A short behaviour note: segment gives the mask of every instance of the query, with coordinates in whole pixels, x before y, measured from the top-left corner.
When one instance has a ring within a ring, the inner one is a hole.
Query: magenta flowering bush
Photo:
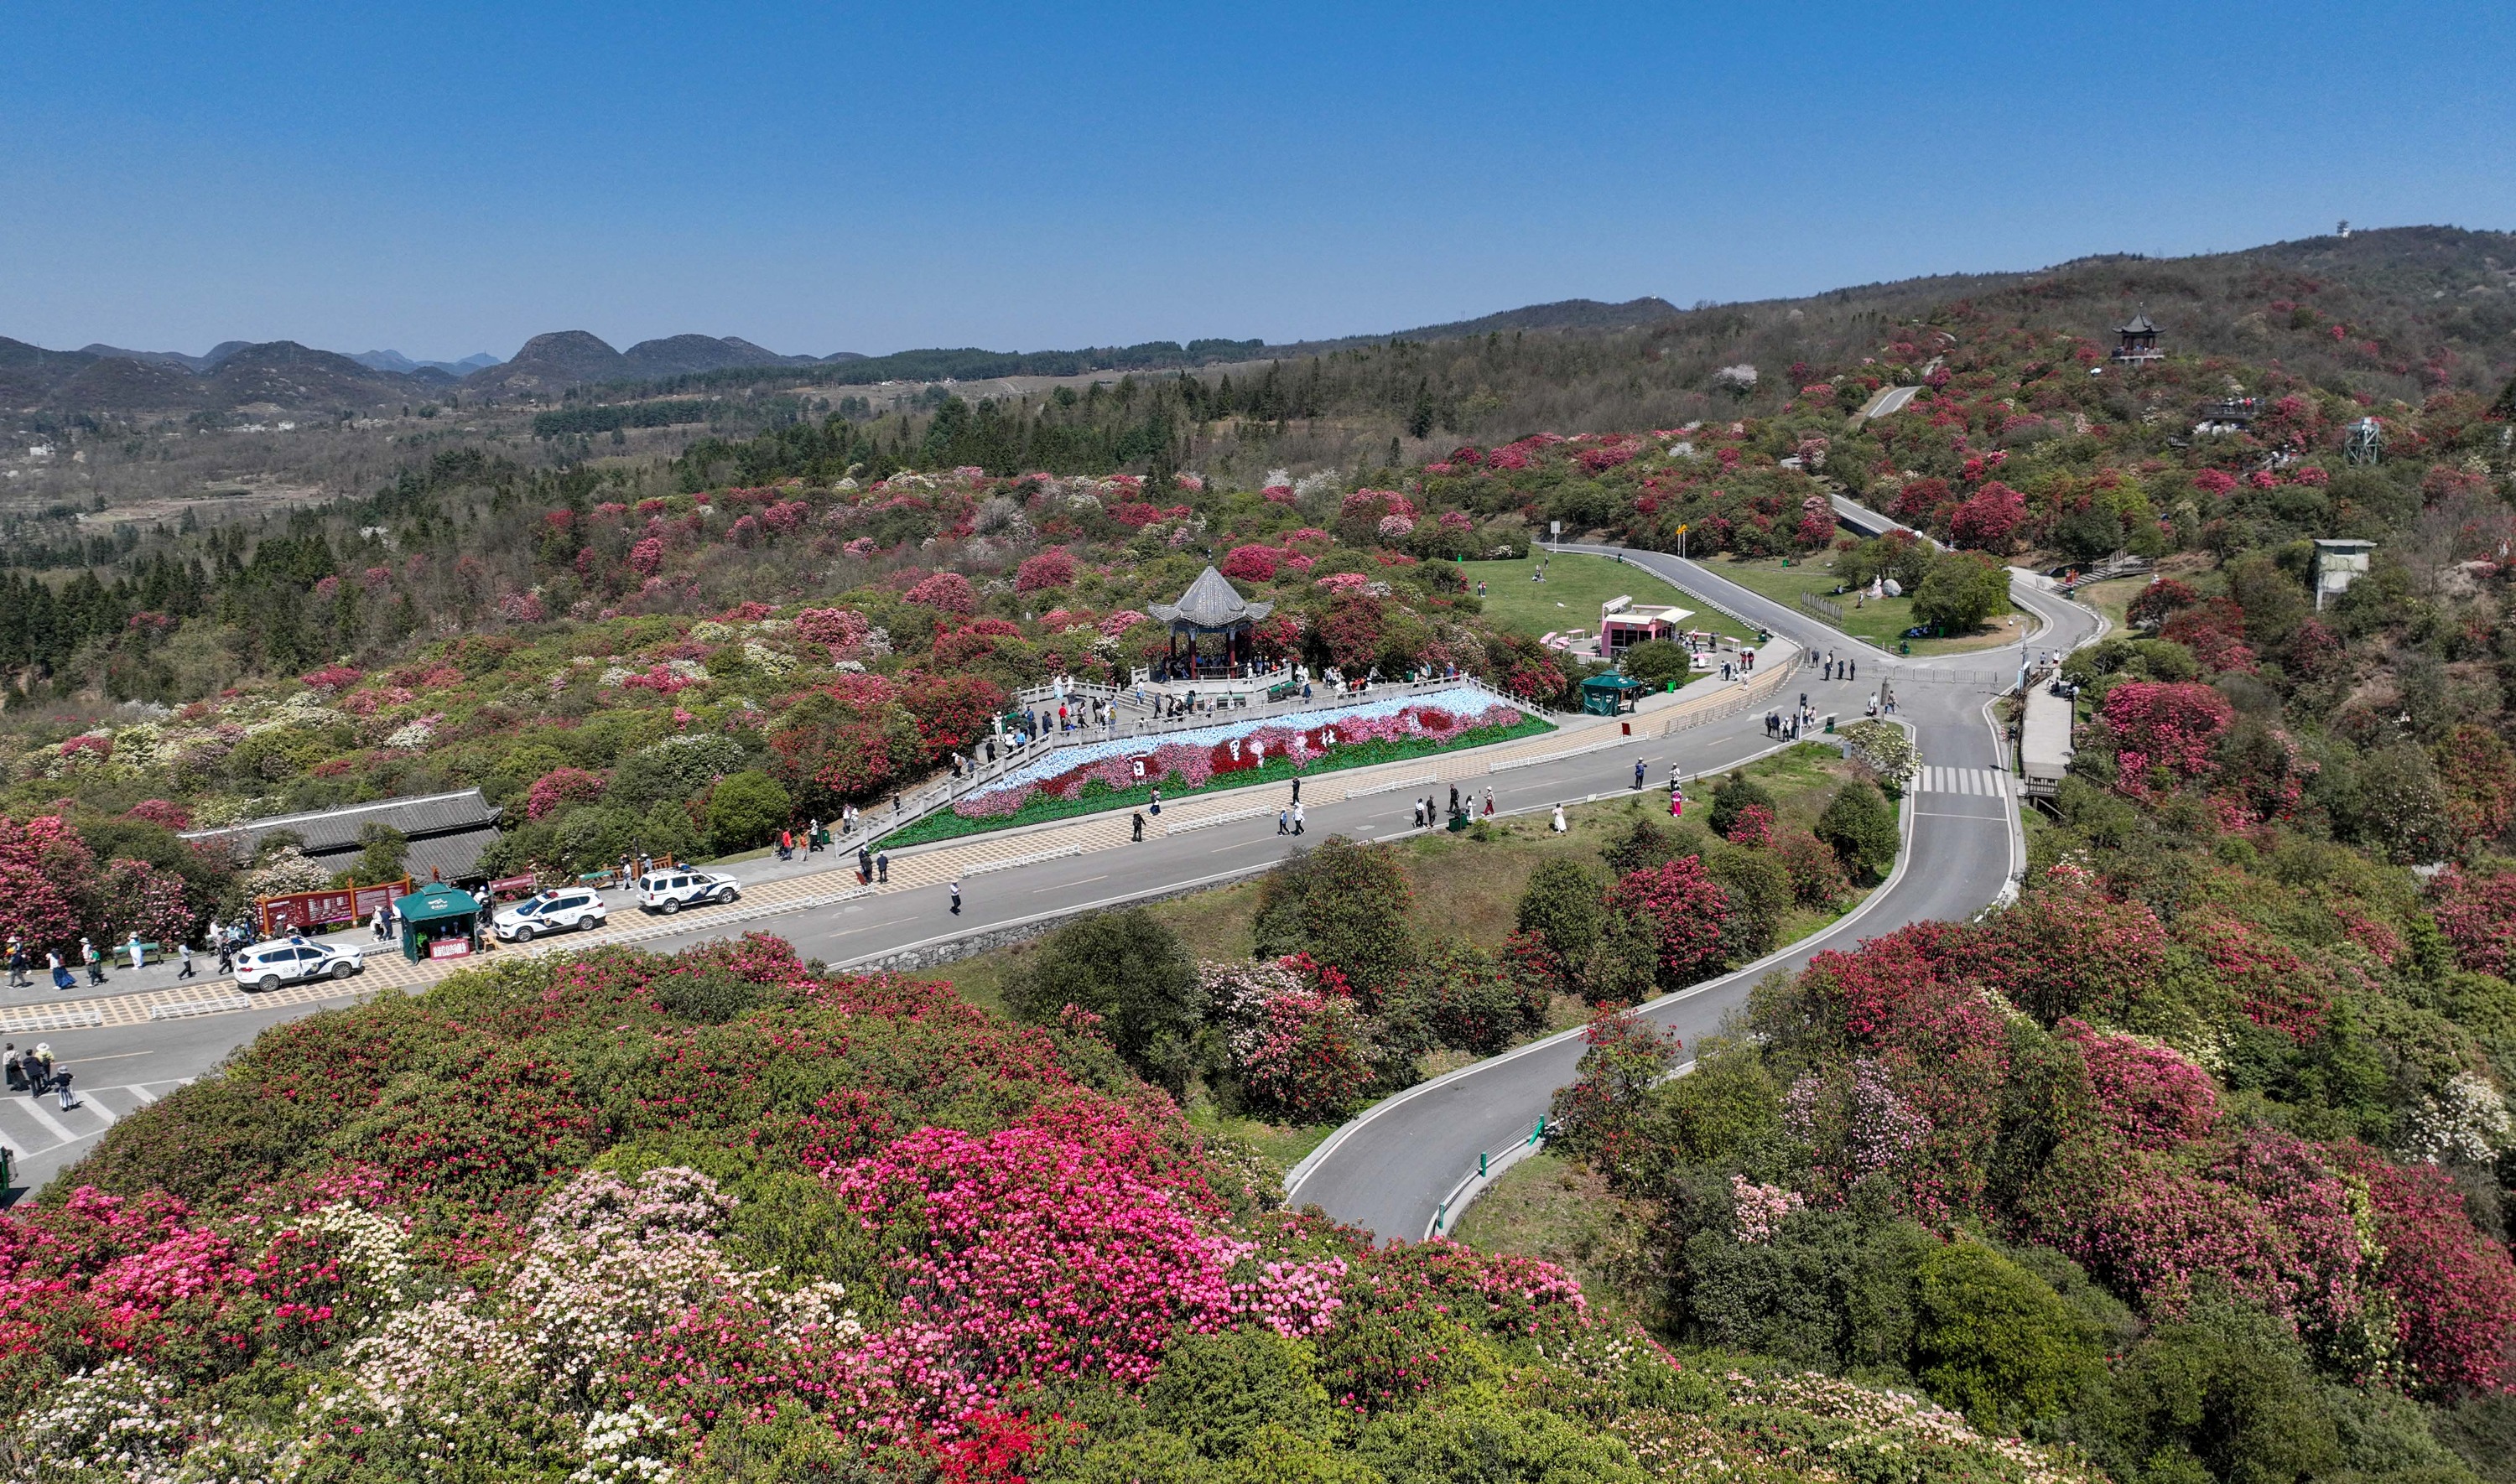
[[[2113,1134],[2128,1147],[2149,1150],[2172,1148],[2207,1134],[2218,1118],[2216,1086],[2208,1074],[2176,1051],[2123,1034],[2101,1032],[2076,1019],[2065,1019],[2059,1029],[2076,1045],[2085,1063],[2099,1114]]]

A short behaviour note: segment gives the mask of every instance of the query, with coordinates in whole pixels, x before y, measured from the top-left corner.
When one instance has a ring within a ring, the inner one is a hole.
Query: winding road
[[[1901,719],[1912,725],[1926,771],[1905,804],[1906,847],[1893,876],[1857,910],[1827,929],[1737,971],[1648,1003],[1639,1013],[1694,1046],[1717,1030],[1768,971],[1795,969],[1823,949],[1845,949],[1917,920],[1965,920],[2011,892],[2024,861],[2000,732],[1989,713],[1990,700],[2013,680],[2026,651],[2066,650],[2101,633],[2102,619],[2021,579],[2013,581],[2013,598],[2041,622],[2018,643],[1999,649],[1922,660],[1892,661],[1808,616],[1731,583],[1702,564],[1662,554],[1624,551],[1624,559],[1821,653],[1830,649],[1858,658],[1864,692],[1879,678],[1894,685]],[[1482,1155],[1494,1172],[1528,1146],[1531,1126],[1572,1075],[1584,1048],[1577,1030],[1525,1046],[1393,1095],[1344,1126],[1287,1175],[1289,1200],[1389,1238],[1421,1238],[1448,1228],[1482,1184],[1477,1177]],[[1680,760],[1690,773],[1719,764],[1708,758]],[[1557,549],[1614,555],[1614,549],[1568,546]],[[1693,752],[1697,738],[1677,738],[1680,754]]]
[[[647,918],[622,904],[604,932],[555,940],[559,950],[623,939],[666,951],[734,932],[765,929],[839,969],[892,963],[980,931],[1022,936],[1075,911],[1116,906],[1244,878],[1284,858],[1295,843],[1276,835],[1273,789],[1243,804],[1184,801],[1142,844],[1128,842],[1124,815],[1100,816],[1051,834],[993,838],[961,853],[994,852],[975,865],[897,854],[892,885],[875,892],[805,890],[807,875],[827,881],[829,858],[740,866],[751,904],[792,893],[792,907],[732,925]],[[1966,918],[2002,893],[2018,866],[2012,810],[1999,777],[2002,756],[1984,704],[2017,675],[2019,647],[1928,661],[1896,661],[1675,556],[1629,551],[1624,559],[1806,645],[1859,656],[1858,681],[1820,682],[1815,668],[1798,670],[1770,704],[1788,708],[1804,690],[1818,711],[1856,715],[1880,679],[1891,680],[1932,771],[1908,798],[1906,864],[1856,915],[1768,962],[1662,1000],[1645,1010],[1692,1043],[1713,1029],[1762,972],[1919,918]],[[1380,1103],[1347,1126],[1291,1175],[1294,1198],[1390,1237],[1423,1237],[1479,1157],[1541,1112],[1579,1055],[1577,1040],[1559,1036],[1461,1070]],[[348,1004],[382,986],[354,978],[336,996],[125,1024],[11,1031],[17,1045],[45,1040],[75,1072],[87,1106],[67,1111],[19,1094],[0,1096],[0,1141],[19,1151],[16,1190],[32,1190],[74,1161],[115,1121],[216,1066],[266,1027],[317,1009]],[[1768,751],[1761,701],[1741,715],[1630,742],[1593,721],[1601,741],[1488,773],[1489,750],[1390,765],[1380,785],[1325,774],[1305,801],[1312,834],[1388,840],[1413,834],[1412,799],[1448,788],[1492,792],[1496,809],[1515,810],[1626,792],[1638,758],[1660,779],[1673,762],[1690,775],[1734,765]],[[2027,643],[2061,650],[2097,632],[2093,614],[2019,582],[2017,596],[2045,625]],[[963,911],[949,912],[946,877],[961,879]],[[41,991],[0,997],[36,1013]]]

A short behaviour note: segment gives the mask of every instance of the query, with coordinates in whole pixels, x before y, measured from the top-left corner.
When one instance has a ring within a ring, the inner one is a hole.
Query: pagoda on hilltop
[[[2144,312],[2136,313],[2131,320],[2118,327],[2118,345],[2111,353],[2111,359],[2121,364],[2141,365],[2164,359],[2163,351],[2158,346],[2159,328]]]
[[[1150,616],[1170,626],[1169,665],[1173,676],[1192,679],[1203,674],[1230,673],[1255,661],[1254,625],[1272,614],[1273,602],[1247,600],[1210,564],[1175,603],[1149,604]],[[1200,639],[1215,639],[1217,652],[1211,659],[1198,651]]]

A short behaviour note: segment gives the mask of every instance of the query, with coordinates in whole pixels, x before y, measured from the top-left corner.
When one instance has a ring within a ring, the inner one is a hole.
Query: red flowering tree
[[[1360,678],[1368,670],[1377,655],[1386,620],[1381,599],[1359,592],[1338,597],[1319,623],[1315,637],[1330,664],[1348,678]]]
[[[900,703],[914,719],[931,765],[940,765],[951,754],[965,751],[990,730],[990,719],[1004,708],[1008,699],[1004,691],[984,678],[968,674],[937,676],[919,673],[907,677],[900,690]]]
[[[1950,524],[1956,545],[2002,555],[2012,547],[2016,532],[2027,516],[2024,495],[1995,480],[1985,484],[1979,492],[1959,505]]]
[[[22,825],[0,815],[0,934],[22,935],[33,951],[52,944],[71,945],[80,931],[79,889],[93,873],[94,860],[64,820],[57,816],[40,816]]]
[[[1660,985],[1664,990],[1682,987],[1714,973],[1724,965],[1723,928],[1734,907],[1727,891],[1708,875],[1698,856],[1687,856],[1628,874],[1609,888],[1609,916],[1643,916],[1653,922]]]
[[[1586,1049],[1577,1065],[1575,1081],[1556,1092],[1548,1117],[1570,1146],[1613,1170],[1642,1137],[1635,1126],[1649,1091],[1672,1065],[1683,1045],[1677,1036],[1626,1010],[1603,1010],[1596,1013],[1582,1034]]]
[[[905,601],[941,611],[964,614],[976,613],[978,597],[968,579],[957,571],[938,571],[906,590]]]

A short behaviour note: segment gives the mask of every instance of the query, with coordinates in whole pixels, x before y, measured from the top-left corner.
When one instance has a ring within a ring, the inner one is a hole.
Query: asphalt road
[[[2098,632],[2101,621],[2088,611],[2019,583],[2014,594],[2044,625],[2015,646],[1926,661],[1888,662],[1796,610],[1760,598],[1697,563],[1658,554],[1627,553],[1624,558],[1812,648],[1860,655],[1861,693],[1869,689],[1872,669],[1895,686],[1900,717],[1914,727],[1920,755],[1931,770],[1907,797],[1907,850],[1895,874],[1854,916],[1755,965],[1645,1005],[1640,1012],[1693,1046],[1716,1031],[1767,972],[1797,969],[1819,950],[1847,948],[1914,921],[1971,918],[2000,895],[2020,868],[2011,802],[1992,781],[2004,767],[2004,749],[1985,708],[2001,685],[1958,677],[2015,676],[2023,648],[2066,650]],[[1389,1238],[1422,1238],[1440,1213],[1447,1225],[1458,1214],[1441,1210],[1462,1179],[1477,1169],[1480,1153],[1510,1149],[1573,1073],[1583,1049],[1577,1031],[1521,1048],[1395,1095],[1351,1121],[1291,1174],[1289,1197]]]
[[[1318,838],[1397,839],[1412,833],[1410,792],[1400,791],[1310,806],[1308,840],[1279,838],[1272,815],[965,879],[958,918],[941,886],[745,922],[737,929],[785,936],[803,956],[843,968],[922,944],[1253,874]],[[1300,1183],[1298,1197],[1389,1235],[1420,1236],[1447,1187],[1496,1131],[1529,1120],[1571,1074],[1578,1045],[1542,1042],[1376,1107]],[[0,1142],[20,1151],[17,1188],[34,1189],[78,1158],[113,1120],[218,1065],[267,1026],[318,1007],[300,1006],[108,1029],[57,1031],[39,1035],[73,1071],[90,1107],[63,1113],[47,1097],[36,1120],[23,1093],[0,1096]],[[1838,926],[1828,940],[1844,942],[1917,918],[1969,916],[1997,892],[2009,874],[2007,805],[1995,796],[1917,794],[1913,856],[1929,866],[1905,872],[1859,921]],[[1896,665],[1863,649],[1858,682],[1821,682],[1810,669],[1778,699],[1786,707],[1804,688],[1819,711],[1856,716],[1880,679],[1896,680],[1903,715],[1919,726],[1922,754],[1930,763],[1987,769],[1999,760],[1980,708],[1992,685],[1931,681],[1934,670],[1979,675],[2017,665],[2015,649]],[[1759,712],[1676,734],[1489,777],[1499,811],[1626,792],[1638,757],[1659,784],[1673,761],[1689,775],[1733,765],[1770,748]],[[1820,649],[1857,650],[1844,637],[1675,557],[1635,552],[1628,559]],[[1711,1028],[1750,982],[1740,974],[1653,1008],[1691,1042]],[[2080,608],[2033,593],[2024,599],[2059,627],[2036,637],[2035,647],[2065,648],[2096,622]],[[640,943],[666,952],[722,934],[704,929]],[[766,860],[736,871],[753,880],[782,869]],[[331,1006],[351,1004],[361,995],[354,979]],[[828,862],[798,860],[783,871],[822,869]],[[614,922],[636,919],[636,908],[615,905]]]

